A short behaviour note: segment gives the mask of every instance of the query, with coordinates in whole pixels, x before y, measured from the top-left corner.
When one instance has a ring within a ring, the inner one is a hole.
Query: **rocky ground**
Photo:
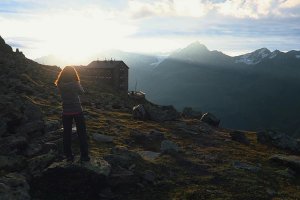
[[[0,123],[0,199],[24,200],[29,199],[39,200],[80,199],[193,199],[197,200],[204,199],[300,199],[300,188],[299,175],[300,171],[299,142],[282,133],[269,130],[258,133],[225,129],[217,126],[218,122],[209,114],[209,120],[201,119],[202,115],[187,108],[182,116],[170,107],[157,107],[143,99],[139,101],[131,99],[125,94],[120,94],[110,89],[95,84],[83,78],[82,83],[88,92],[82,99],[86,119],[90,150],[92,160],[90,164],[78,164],[79,148],[75,129],[73,136],[73,149],[78,158],[72,166],[64,162],[62,154],[62,130],[60,117],[61,109],[60,100],[53,82],[59,70],[57,67],[40,65],[25,58],[21,52],[15,52],[0,39],[0,68],[1,74]],[[142,103],[149,113],[150,119],[144,121],[133,118],[132,107]]]

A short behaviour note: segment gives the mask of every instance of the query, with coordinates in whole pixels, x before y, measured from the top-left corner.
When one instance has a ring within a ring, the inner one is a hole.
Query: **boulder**
[[[275,146],[275,147],[283,149],[288,150],[295,152],[300,152],[300,146],[298,142],[293,138],[289,136],[284,133],[282,133],[275,131],[271,130],[267,130],[265,131],[261,131],[257,132],[257,141],[262,144],[266,144]]]
[[[34,120],[36,121],[31,121],[20,126],[16,129],[17,134],[24,135],[33,136],[37,136],[42,135],[42,134],[44,130],[44,122],[40,120]]]
[[[189,118],[201,119],[202,115],[202,112],[200,111],[196,111],[194,110],[190,107],[185,107],[182,112],[182,117]]]
[[[0,139],[0,150],[1,154],[7,154],[20,153],[24,153],[24,150],[27,148],[28,144],[28,140],[23,136],[14,136],[13,135],[3,138]]]
[[[22,156],[14,155],[8,156],[0,155],[0,170],[11,171],[9,172],[21,170],[25,168],[26,164],[26,161],[24,157]]]
[[[112,147],[111,154],[104,156],[104,159],[110,163],[113,167],[115,167],[119,166],[123,168],[127,168],[127,169],[133,164],[137,162],[141,162],[142,161],[142,157],[136,152],[129,150],[125,147],[121,146],[117,146],[113,148]]]
[[[212,126],[218,127],[220,123],[220,119],[217,118],[217,117],[210,113],[207,113],[203,114],[203,115],[200,120],[203,122],[204,122]]]
[[[133,118],[139,120],[146,120],[148,117],[145,109],[143,105],[139,104],[141,105],[138,105],[133,107]]]
[[[151,104],[145,104],[144,106],[147,114],[149,115],[149,119],[158,122],[171,121],[176,120],[180,118],[180,115],[173,106],[162,106]]]
[[[21,174],[17,173],[10,173],[0,177],[0,199],[7,200],[30,200],[31,198],[29,194],[29,190],[30,188],[25,177]]]
[[[177,144],[169,140],[163,140],[161,143],[161,147],[160,149],[162,153],[175,153],[179,151],[179,148]]]
[[[154,130],[152,130],[148,133],[144,133],[137,130],[133,130],[135,131],[132,131],[130,136],[132,137],[134,142],[143,146],[145,150],[146,149],[149,150],[155,150],[153,151],[159,150],[161,141],[165,139],[164,134],[161,132]]]
[[[100,158],[93,158],[92,156],[90,163],[85,163],[75,162],[71,164],[64,161],[52,163],[49,167],[44,170],[40,176],[34,177],[31,183],[32,192],[32,196],[37,199],[100,199],[101,191],[107,187],[108,183],[108,177],[110,173],[111,169],[110,165],[104,160]]]
[[[300,173],[300,156],[291,155],[287,155],[275,154],[277,155],[272,155],[269,159],[270,161],[281,164],[282,165],[289,167],[295,171],[295,172]]]
[[[247,145],[251,144],[250,143],[246,136],[244,135],[246,134],[240,131],[233,131],[235,132],[230,132],[231,139],[234,141],[236,141],[243,144]]]

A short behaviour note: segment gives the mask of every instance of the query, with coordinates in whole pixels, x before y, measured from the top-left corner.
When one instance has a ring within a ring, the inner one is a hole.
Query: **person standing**
[[[55,82],[55,86],[56,85],[61,96],[63,112],[62,111],[63,134],[63,146],[64,154],[66,158],[67,162],[74,162],[74,156],[71,149],[72,129],[73,119],[75,122],[78,136],[80,145],[80,150],[81,154],[80,159],[81,162],[86,162],[90,161],[88,146],[87,135],[86,130],[86,126],[80,99],[79,96],[85,92],[81,85],[79,75],[75,68],[71,66],[66,66],[59,74]]]

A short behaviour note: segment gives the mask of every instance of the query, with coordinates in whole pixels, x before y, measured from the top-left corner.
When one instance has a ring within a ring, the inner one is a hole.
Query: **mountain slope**
[[[213,127],[197,119],[191,119],[181,118],[176,121],[163,122],[143,121],[133,120],[131,112],[132,105],[145,102],[137,102],[115,92],[100,88],[89,80],[82,80],[82,84],[89,93],[81,99],[85,114],[90,152],[93,161],[87,165],[76,163],[67,166],[63,160],[62,153],[61,105],[59,97],[53,82],[60,69],[56,67],[41,65],[30,60],[20,53],[14,52],[6,45],[0,42],[0,46],[4,46],[4,51],[0,50],[0,58],[1,80],[5,80],[2,85],[0,124],[0,176],[1,188],[0,199],[43,199],[47,200],[60,199],[72,200],[121,199],[156,199],[160,200],[173,199],[199,200],[220,199],[268,199],[275,198],[296,199],[300,198],[299,185],[299,167],[293,168],[271,162],[269,158],[275,154],[292,154],[293,152],[276,148],[278,140],[282,142],[278,146],[285,149],[294,144],[293,140],[276,132],[274,144],[269,146],[258,143],[259,134]],[[73,142],[73,149],[77,160],[79,157],[79,147],[76,134],[72,134]],[[300,151],[299,146],[294,149]],[[273,132],[270,136],[275,137]],[[280,138],[284,139],[283,143]]]
[[[152,101],[163,104],[174,104],[179,110],[186,106],[191,106],[199,110],[213,112],[222,119],[222,125],[229,128],[255,130],[266,128],[278,129],[286,132],[291,135],[298,135],[300,119],[299,108],[300,95],[299,92],[300,85],[298,79],[300,72],[300,59],[296,56],[300,54],[300,51],[292,51],[285,53],[278,51],[271,52],[266,49],[261,49],[248,54],[236,57],[230,57],[223,54],[207,50],[208,49],[199,43],[195,43],[173,54],[158,65],[148,79],[144,80],[147,84],[144,89]],[[248,58],[248,64],[241,62],[236,62]],[[154,78],[156,82],[151,82]]]

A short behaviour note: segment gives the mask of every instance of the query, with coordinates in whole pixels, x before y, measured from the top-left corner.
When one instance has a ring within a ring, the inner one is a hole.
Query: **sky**
[[[183,48],[190,43],[197,41],[205,45],[211,50],[218,50],[230,55],[238,55],[264,47],[274,50],[278,49],[282,51],[300,50],[300,0],[62,0],[0,0],[0,36],[14,48],[19,48],[28,57],[32,59],[52,54],[77,59],[109,49],[119,49],[124,51],[148,53],[155,53],[170,52],[179,48]]]

